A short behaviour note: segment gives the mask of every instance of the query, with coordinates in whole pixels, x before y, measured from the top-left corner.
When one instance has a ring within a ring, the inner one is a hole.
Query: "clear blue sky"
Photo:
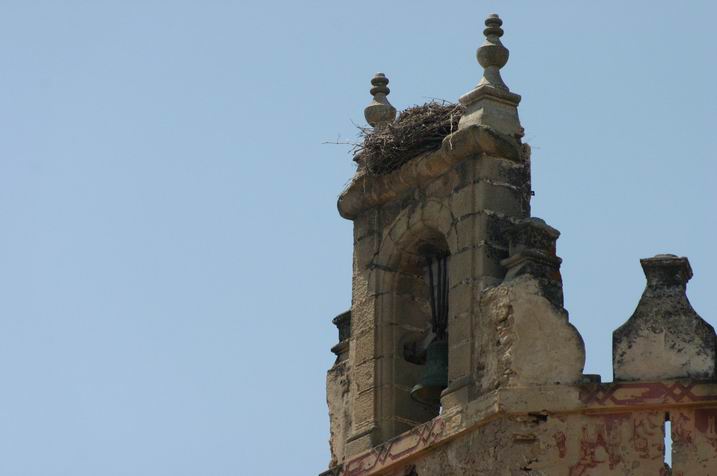
[[[455,101],[481,78],[474,51],[481,42],[482,19],[494,10],[502,16],[511,57],[503,76],[512,90],[523,95],[520,114],[533,150],[534,213],[563,232],[557,248],[564,261],[566,306],[588,345],[587,371],[611,379],[611,331],[631,315],[645,283],[638,259],[667,251],[689,257],[696,273],[688,292],[695,309],[717,325],[716,167],[717,45],[713,31],[717,10],[712,1],[459,1],[439,7],[436,1],[357,2],[153,1],[2,1],[0,10],[0,474],[10,476],[193,476],[318,474],[328,462],[328,423],[323,384],[337,334],[330,319],[350,305],[352,226],[336,214],[335,199],[354,170],[347,148],[321,142],[355,139],[373,72],[383,71],[391,78],[391,101],[399,109],[436,97]]]

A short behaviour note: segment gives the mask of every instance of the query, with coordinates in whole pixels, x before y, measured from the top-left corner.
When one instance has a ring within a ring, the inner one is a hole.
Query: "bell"
[[[435,339],[426,347],[426,361],[424,374],[420,382],[412,388],[410,395],[413,400],[423,404],[436,407],[440,405],[440,400],[441,392],[447,387],[448,381],[448,346],[447,339]]]

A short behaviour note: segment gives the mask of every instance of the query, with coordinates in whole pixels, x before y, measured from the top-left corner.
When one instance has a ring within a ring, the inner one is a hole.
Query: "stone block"
[[[695,312],[686,296],[686,286],[693,273],[687,259],[671,255],[658,255],[653,258],[640,260],[647,279],[647,285],[635,311],[628,321],[613,332],[613,367],[615,380],[648,380],[685,378],[710,379],[715,378],[715,361],[717,345],[714,328],[706,322]]]
[[[471,284],[460,284],[450,289],[449,294],[449,309],[451,313],[462,314],[471,312],[477,301],[474,288]]]
[[[481,296],[480,309],[481,327],[492,326],[496,337],[492,342],[484,342],[482,358],[487,358],[485,374],[492,373],[489,377],[503,386],[521,386],[577,383],[580,379],[585,361],[585,350],[581,336],[568,321],[566,312],[552,305],[540,292],[539,282],[528,276],[523,276],[485,291]]]
[[[380,234],[376,232],[372,232],[363,236],[354,242],[354,270],[365,270],[373,261],[375,256],[379,251],[382,240]]]
[[[455,191],[451,196],[450,201],[450,209],[453,215],[458,218],[475,213],[476,209],[475,207],[477,202],[476,191],[476,187],[472,184]]]
[[[469,376],[471,374],[472,364],[472,350],[471,352],[472,342],[464,342],[459,344],[450,346],[449,351],[449,374],[448,372],[449,383],[456,380]]]
[[[351,311],[351,330],[354,335],[359,335],[367,331],[375,329],[376,323],[376,303],[380,298],[367,297],[360,300],[354,300]]]
[[[712,475],[717,471],[717,446],[715,441],[717,416],[717,408],[702,408],[692,409],[684,408],[670,411],[670,419],[672,423],[672,467],[674,475]]]
[[[478,251],[475,255],[475,277],[490,277],[500,279],[504,278],[505,270],[501,263],[501,262],[508,254],[507,250],[496,247],[490,244],[484,244],[479,247]]]
[[[522,129],[518,116],[517,106],[520,101],[520,96],[506,90],[480,85],[460,98],[460,102],[467,108],[459,123],[459,129],[463,129],[475,124],[488,126],[503,135],[509,137],[513,137],[521,133]]]
[[[402,213],[386,228],[388,236],[396,243],[401,243],[405,233],[409,230],[410,213]]]
[[[378,223],[379,229],[383,230],[387,230],[396,219],[402,211],[403,209],[402,205],[399,200],[391,203],[386,204],[381,207],[377,209],[378,217]]]
[[[455,314],[451,312],[448,324],[449,344],[457,344],[472,339],[471,327],[472,325],[471,321],[472,313],[468,312],[457,313]]]
[[[454,192],[472,183],[476,180],[477,165],[479,162],[480,155],[474,155],[463,160],[456,165],[453,170],[457,173],[458,178],[452,191]]]
[[[354,337],[353,346],[355,347],[354,356],[354,365],[362,365],[364,362],[375,359],[378,355],[375,343],[375,332],[372,330],[368,330]]]
[[[460,186],[461,182],[461,175],[455,168],[436,178],[426,185],[425,190],[426,196],[434,198],[444,198],[449,196],[456,187]]]
[[[451,265],[449,269],[449,280],[451,287],[458,286],[462,284],[474,284],[478,282],[480,278],[487,276],[502,279],[505,274],[505,269],[500,263],[507,255],[507,251],[502,249],[498,249],[489,244],[485,243],[479,245],[474,248],[465,249],[456,255],[451,257]]]
[[[472,283],[475,274],[474,267],[475,256],[476,250],[469,248],[459,252],[451,257],[448,269],[448,281],[452,287],[462,284],[468,284]]]
[[[326,386],[327,402],[329,409],[329,415],[331,427],[330,443],[331,457],[330,467],[334,466],[344,459],[345,453],[345,443],[351,430],[350,393],[350,379],[351,373],[347,361],[333,366],[327,375]]]
[[[398,273],[392,270],[381,267],[372,267],[368,272],[368,280],[366,292],[368,296],[372,296],[373,297],[390,292],[393,284],[398,278]]]
[[[480,211],[490,211],[509,216],[522,218],[527,216],[528,211],[525,202],[525,192],[510,186],[502,184],[496,184],[485,181],[481,181],[475,185],[475,202],[474,209]]]
[[[443,393],[441,399],[442,410],[444,414],[454,409],[465,408],[471,399],[470,391],[471,392],[469,379],[462,379],[459,381],[449,382],[449,386]]]
[[[355,393],[352,403],[352,412],[353,434],[360,433],[364,428],[373,426],[374,420],[376,415],[375,410],[375,389],[372,388],[361,393]]]
[[[423,227],[435,230],[442,235],[446,235],[452,226],[453,220],[453,216],[451,212],[448,199],[440,201],[432,198],[425,201],[420,208],[420,214],[411,215],[417,218],[417,222],[411,222],[411,226],[420,228]]]
[[[530,170],[528,165],[524,162],[517,162],[503,158],[495,157],[484,155],[481,159],[475,162],[476,170],[475,175],[477,180],[481,180],[496,183],[505,183],[519,188],[523,188],[530,183]]]
[[[358,269],[355,265],[352,277],[352,301],[353,303],[365,301],[369,298],[368,288],[369,282],[369,270],[365,269]]]
[[[368,236],[373,235],[378,235],[380,236],[382,228],[382,224],[381,224],[378,210],[374,209],[368,209],[353,219],[353,228],[354,244]]]
[[[373,448],[380,440],[377,429],[373,424],[373,422],[366,422],[354,428],[354,432],[347,441],[345,448],[345,458],[349,458]]]
[[[454,224],[458,251],[462,251],[468,248],[484,243],[488,243],[501,248],[507,248],[508,242],[504,232],[515,224],[513,220],[490,213],[480,212],[476,213],[457,218]]]
[[[464,216],[483,211],[491,211],[499,214],[519,218],[528,216],[528,205],[526,201],[526,191],[507,184],[485,180],[478,180],[475,182],[455,191],[451,197],[451,211],[456,218],[460,219]]]
[[[352,385],[358,395],[372,389],[376,386],[376,360],[372,359],[361,363],[352,365]]]
[[[418,331],[426,329],[430,322],[430,305],[427,299],[426,300],[420,299],[414,296],[402,295],[393,295],[393,304],[386,315],[392,317],[391,321],[395,324],[410,329],[414,329]]]

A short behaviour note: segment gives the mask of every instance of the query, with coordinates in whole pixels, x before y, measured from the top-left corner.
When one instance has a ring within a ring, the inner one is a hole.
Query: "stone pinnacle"
[[[500,69],[507,63],[509,56],[509,51],[502,43],[500,38],[504,33],[501,27],[503,23],[497,14],[490,14],[485,21],[486,27],[483,32],[486,38],[484,42],[477,50],[477,59],[479,63],[484,69],[484,73],[479,85],[489,85],[502,90],[508,91],[509,89],[502,79],[500,73]]]
[[[508,62],[509,52],[499,39],[504,34],[502,27],[503,21],[495,14],[491,14],[486,18],[484,32],[485,38],[483,43],[477,50],[476,56],[479,63],[484,69],[480,82],[469,92],[460,97],[459,101],[466,109],[459,122],[459,130],[474,125],[484,126],[515,139],[518,143],[523,135],[523,129],[519,121],[517,108],[521,99],[520,95],[511,92],[501,77],[500,70]]]
[[[388,102],[387,95],[391,92],[387,86],[390,80],[381,72],[375,74],[371,81],[372,87],[370,92],[373,97],[372,102],[365,108],[364,113],[366,120],[371,126],[375,127],[385,123],[389,123],[396,119],[396,109]]]

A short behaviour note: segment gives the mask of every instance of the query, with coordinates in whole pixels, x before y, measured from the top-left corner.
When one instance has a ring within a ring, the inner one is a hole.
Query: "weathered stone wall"
[[[331,459],[328,467],[335,467],[339,462],[344,460],[346,435],[351,427],[351,417],[349,396],[350,384],[350,367],[347,359],[342,362],[338,362],[328,371],[326,384],[327,394],[327,400],[329,407],[330,431],[330,443]]]
[[[713,476],[717,474],[717,433],[714,426],[717,413],[717,384],[713,382],[668,381],[664,382],[546,386],[518,389],[504,389],[484,395],[460,411],[447,413],[369,451],[348,460],[335,474],[350,476],[380,475],[385,476],[474,476],[554,475],[577,476],[636,475]],[[672,421],[672,432],[666,437],[672,440],[672,468],[665,464],[665,419]]]
[[[560,416],[513,416],[493,421],[457,439],[417,460],[415,466],[415,475],[495,476],[500,475],[656,475],[664,474],[663,439],[664,416],[660,411],[589,416],[580,415]]]
[[[336,356],[336,361],[327,374],[326,387],[327,403],[329,408],[330,436],[329,440],[331,456],[329,467],[334,467],[345,459],[345,450],[346,436],[351,428],[351,403],[349,399],[352,373],[349,357],[349,344],[351,332],[351,312],[347,311],[334,318],[333,322],[337,327],[339,335],[339,342],[331,350]]]
[[[367,451],[348,456],[334,474],[350,476],[381,475],[389,476],[486,475],[698,475],[717,476],[717,382],[713,379],[694,379],[695,370],[688,365],[679,366],[680,374],[669,368],[671,378],[655,380],[644,379],[602,384],[582,374],[584,351],[580,336],[568,322],[566,312],[555,304],[554,288],[545,281],[550,260],[542,260],[545,269],[541,272],[536,253],[520,250],[511,244],[511,257],[503,262],[512,263],[516,255],[533,256],[534,263],[527,267],[533,274],[507,275],[502,284],[482,290],[478,315],[478,329],[484,333],[476,342],[477,361],[483,363],[476,380],[481,384],[477,396],[464,404],[445,409],[441,415]],[[642,366],[652,373],[650,362],[660,363],[661,346],[649,349],[640,341],[654,342],[653,333],[671,332],[682,327],[663,327],[664,322],[658,319],[656,325],[634,338],[632,343],[646,359]],[[688,268],[687,259],[660,256],[643,262],[648,279],[648,289],[655,284],[651,268],[657,259],[662,274],[678,281],[691,274],[677,272]],[[714,336],[700,330],[695,343],[667,350],[699,356]],[[659,294],[663,310],[683,309],[685,287],[678,292]],[[699,323],[703,322],[690,307],[691,313],[677,313],[677,318]],[[672,467],[666,465],[665,438],[672,441]],[[671,434],[665,435],[666,421],[671,421]],[[702,359],[694,359],[694,366],[701,369]],[[626,335],[622,327],[617,336]],[[690,334],[680,336],[687,342]]]
[[[388,176],[358,177],[340,199],[340,211],[354,220],[354,263],[351,348],[350,356],[353,372],[350,395],[353,431],[347,436],[349,455],[365,450],[432,417],[408,397],[409,390],[419,379],[422,368],[407,362],[402,353],[403,343],[426,330],[419,318],[429,313],[424,284],[414,273],[416,256],[421,246],[444,247],[450,255],[449,280],[449,387],[443,399],[444,409],[465,403],[477,391],[474,384],[476,371],[474,336],[480,289],[501,282],[506,271],[500,262],[508,256],[508,241],[503,231],[529,215],[529,148],[516,146],[488,129],[472,126],[447,137],[441,150],[415,160]],[[401,178],[404,195],[395,197],[396,186],[381,196],[385,184],[398,179],[412,165],[428,171],[420,181],[415,175]],[[368,203],[353,201],[354,195],[373,197]],[[510,159],[485,152],[502,152]],[[362,203],[362,209],[353,203]]]
[[[477,328],[473,334],[478,337],[475,342],[481,371],[478,376],[479,385],[483,392],[502,387],[520,387],[570,383],[577,383],[581,380],[585,357],[584,344],[578,332],[568,321],[567,311],[557,308],[543,296],[537,280],[530,276],[522,276],[517,279],[487,290],[483,293]]]

